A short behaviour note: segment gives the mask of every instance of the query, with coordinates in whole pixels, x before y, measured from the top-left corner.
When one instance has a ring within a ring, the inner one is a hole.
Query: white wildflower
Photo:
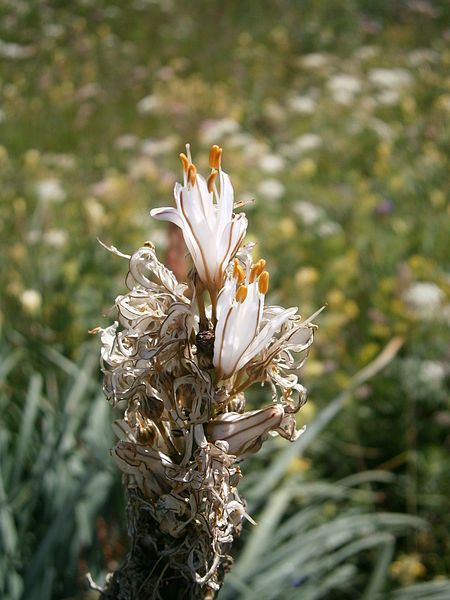
[[[311,96],[303,95],[299,95],[290,98],[288,102],[288,106],[291,111],[301,114],[313,114],[316,108],[316,102]]]
[[[61,249],[67,244],[68,238],[68,232],[62,229],[53,228],[45,232],[42,236],[42,241],[49,246],[59,249]]]
[[[272,178],[261,181],[257,189],[259,195],[265,199],[271,201],[276,201],[280,199],[285,193],[285,188],[282,182],[277,179]]]
[[[387,88],[393,90],[401,90],[412,83],[413,78],[410,72],[405,69],[399,68],[395,69],[375,68],[370,71],[368,77],[370,82],[374,85],[381,88]]]
[[[324,210],[319,206],[310,202],[304,201],[298,201],[293,205],[293,209],[296,214],[300,217],[305,225],[312,225],[317,222],[325,218],[326,214]]]
[[[213,145],[210,155],[211,174],[207,181],[197,173],[196,167],[192,164],[188,149],[188,156],[182,155],[184,171],[184,185],[177,183],[174,191],[176,208],[168,207],[151,210],[151,215],[157,219],[171,221],[182,230],[184,239],[200,278],[214,296],[222,285],[225,270],[241,244],[247,228],[247,220],[244,214],[235,215],[233,211],[234,201],[234,193],[229,177],[221,168],[221,148]],[[215,184],[216,177],[219,182],[219,190]]]
[[[322,68],[329,64],[330,57],[326,54],[320,53],[310,53],[312,54],[307,54],[301,57],[301,63],[305,68],[313,70]]]
[[[399,92],[395,89],[385,89],[378,93],[375,98],[376,102],[380,105],[391,106],[398,104],[400,100],[400,96]]]
[[[53,202],[58,203],[63,202],[66,198],[66,193],[63,188],[60,181],[55,178],[48,178],[40,181],[35,184],[35,190],[38,197],[41,201],[50,203]]]
[[[173,151],[178,143],[178,138],[175,136],[169,136],[161,140],[153,139],[151,138],[143,140],[141,146],[141,152],[146,155],[150,157],[155,157],[163,155]]]
[[[334,100],[340,104],[347,105],[352,103],[356,94],[360,92],[362,88],[362,84],[360,80],[353,76],[345,74],[337,74],[330,78],[327,85],[332,94]]]
[[[217,368],[220,377],[225,379],[230,377],[241,369],[269,343],[273,336],[290,316],[296,313],[297,308],[291,308],[282,312],[262,325],[265,293],[267,293],[269,276],[268,271],[263,271],[266,261],[259,261],[250,269],[248,285],[244,285],[244,279],[241,271],[236,263],[232,276],[228,277],[218,299],[217,310],[217,323],[215,336],[213,365]]]
[[[333,236],[338,234],[342,232],[342,228],[340,224],[334,221],[325,221],[318,226],[317,232],[319,236],[324,238]]]
[[[420,369],[420,379],[426,384],[432,384],[441,383],[445,377],[447,372],[445,366],[440,362],[432,360],[426,360],[422,361]]]
[[[222,118],[224,119],[212,120],[208,120],[203,123],[200,133],[200,140],[206,145],[210,145],[216,140],[221,140],[239,131],[240,127],[238,122],[231,118]]]
[[[158,111],[161,107],[161,101],[156,95],[152,94],[147,96],[146,96],[140,100],[137,104],[137,110],[139,114],[144,115],[150,114]]]
[[[425,319],[431,319],[437,317],[445,296],[443,290],[435,284],[431,282],[414,282],[403,294],[403,300],[421,317]]]
[[[302,154],[314,150],[318,148],[322,145],[322,138],[318,134],[310,133],[305,133],[294,140],[293,146],[297,153]]]
[[[274,154],[265,154],[267,155],[262,155],[259,161],[259,166],[262,171],[269,173],[276,173],[283,170],[285,166],[285,160],[281,156]]]
[[[40,310],[42,305],[42,298],[41,294],[36,290],[32,289],[24,290],[20,296],[20,301],[24,310],[29,314],[33,315],[37,314]]]

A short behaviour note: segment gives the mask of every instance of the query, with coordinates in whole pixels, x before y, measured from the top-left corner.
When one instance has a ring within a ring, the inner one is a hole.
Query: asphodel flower
[[[210,292],[215,296],[222,286],[225,270],[241,244],[247,228],[247,220],[245,214],[233,214],[234,200],[234,193],[229,177],[221,168],[221,159],[222,149],[216,145],[211,148],[210,157],[211,173],[206,181],[198,172],[191,160],[189,146],[187,146],[187,155],[180,153],[184,174],[184,184],[176,183],[174,191],[176,207],[165,207],[152,210],[151,215],[157,219],[171,221],[181,229],[187,247],[200,278]]]
[[[272,318],[263,321],[263,314],[265,295],[268,289],[269,273],[264,270],[265,262],[262,258],[250,268],[247,285],[245,273],[236,259],[232,275],[228,277],[219,295],[217,305],[217,323],[215,333],[214,352],[213,363],[217,370],[219,379],[225,379],[230,377],[241,369],[269,343],[273,336],[291,316],[296,313],[297,308],[282,310]]]

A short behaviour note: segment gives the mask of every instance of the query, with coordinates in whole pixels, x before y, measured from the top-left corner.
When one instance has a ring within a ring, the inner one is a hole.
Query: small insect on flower
[[[234,203],[234,193],[229,177],[221,168],[222,149],[216,145],[212,146],[209,159],[211,171],[207,181],[199,174],[191,159],[189,145],[187,145],[187,154],[180,154],[184,176],[183,185],[176,183],[174,192],[176,207],[169,207],[154,209],[150,213],[155,219],[171,221],[182,230],[185,242],[200,278],[211,294],[215,297],[222,286],[225,269],[241,244],[247,229],[247,219],[244,213],[237,215],[233,213]]]

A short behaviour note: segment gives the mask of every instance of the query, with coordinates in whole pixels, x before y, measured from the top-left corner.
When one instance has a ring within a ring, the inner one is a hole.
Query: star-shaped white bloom
[[[242,284],[245,278],[244,273],[236,260],[233,276],[228,277],[218,298],[217,309],[217,323],[215,331],[214,353],[213,362],[221,379],[225,379],[230,377],[241,369],[267,345],[286,320],[296,313],[297,308],[282,310],[272,318],[263,321],[264,298],[268,288],[269,272],[263,271],[266,261],[260,260],[251,267],[248,286]]]
[[[234,192],[228,175],[222,171],[220,164],[221,148],[213,145],[210,156],[211,173],[207,180],[200,176],[189,158],[185,154],[180,155],[184,169],[184,185],[177,183],[174,192],[176,208],[168,207],[151,210],[151,215],[157,219],[170,221],[181,228],[186,245],[192,257],[198,275],[209,291],[216,295],[222,286],[225,270],[241,244],[247,228],[247,220],[244,214],[235,215],[233,211],[234,201]],[[214,185],[217,177],[220,186]]]

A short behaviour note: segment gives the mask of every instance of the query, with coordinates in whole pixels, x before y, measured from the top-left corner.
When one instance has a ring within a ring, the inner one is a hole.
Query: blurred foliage
[[[311,399],[301,414],[308,423],[395,334],[405,338],[401,353],[382,374],[358,388],[331,424],[291,467],[306,487],[323,480],[342,480],[367,469],[394,475],[379,488],[375,480],[370,485],[371,510],[421,517],[431,525],[426,529],[409,528],[393,550],[391,534],[371,522],[361,560],[333,564],[333,547],[328,552],[331,585],[349,597],[366,588],[377,571],[388,589],[405,586],[393,598],[440,597],[444,583],[424,583],[450,573],[449,368],[448,174],[450,93],[449,4],[443,1],[402,2],[281,0],[264,3],[253,0],[181,4],[175,0],[134,0],[128,3],[87,0],[72,2],[5,0],[0,4],[0,179],[2,375],[0,521],[0,593],[15,598],[34,587],[40,599],[74,594],[83,560],[99,571],[113,566],[122,533],[105,532],[100,516],[116,526],[121,496],[117,473],[109,467],[110,413],[101,400],[94,359],[97,348],[86,343],[87,329],[112,321],[111,300],[124,289],[125,263],[103,251],[96,238],[130,252],[149,237],[164,254],[166,231],[147,216],[150,207],[166,205],[180,170],[176,156],[190,140],[199,166],[205,166],[209,144],[219,142],[224,148],[224,169],[231,174],[238,200],[257,200],[247,206],[252,238],[271,266],[273,302],[298,305],[305,316],[326,302],[314,350],[303,372]],[[325,490],[326,506],[340,518],[361,511],[360,498],[349,492],[344,504]],[[277,517],[282,523],[317,505],[314,499],[299,499]],[[271,459],[249,463],[248,480],[261,477]],[[256,572],[242,584],[257,592],[262,585]],[[293,547],[320,521],[306,524]],[[314,569],[303,562],[301,567],[314,582]],[[286,479],[277,494],[291,489]]]

